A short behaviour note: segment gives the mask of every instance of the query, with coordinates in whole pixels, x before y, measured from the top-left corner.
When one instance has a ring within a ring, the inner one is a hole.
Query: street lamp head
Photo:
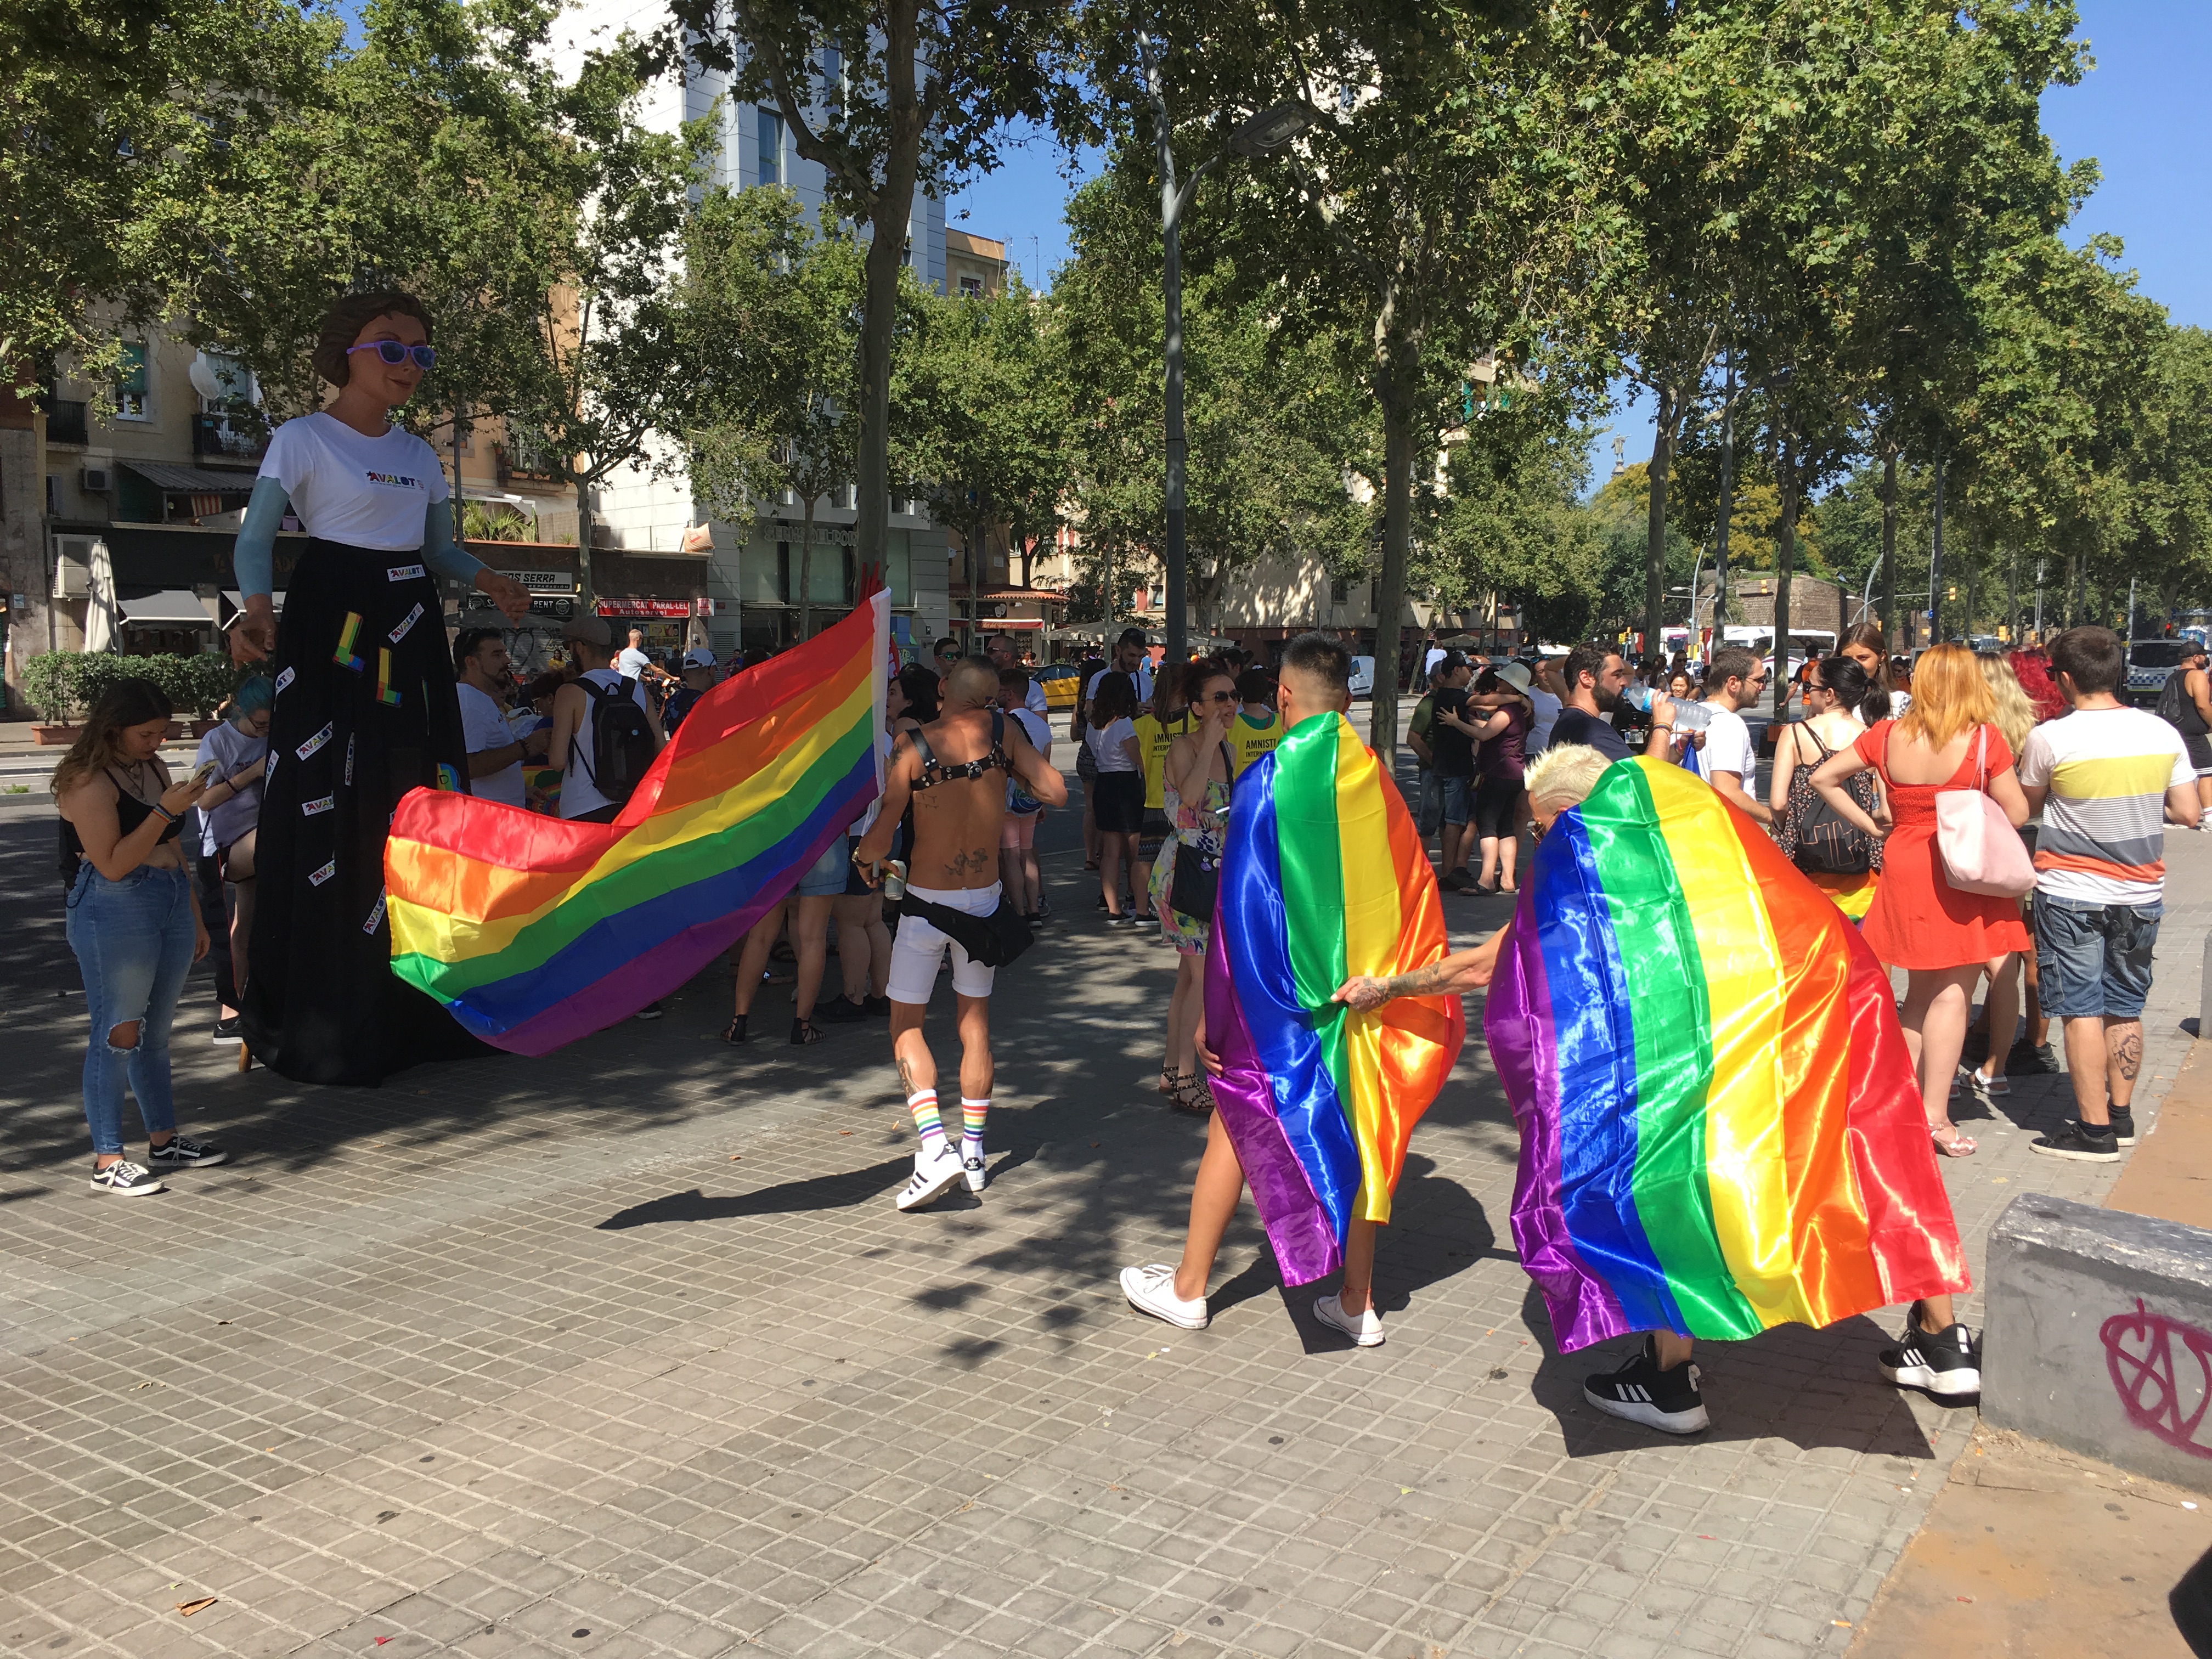
[[[1279,151],[1316,124],[1319,118],[1310,106],[1296,99],[1275,105],[1245,121],[1230,138],[1229,146],[1234,153],[1248,159],[1255,159]]]

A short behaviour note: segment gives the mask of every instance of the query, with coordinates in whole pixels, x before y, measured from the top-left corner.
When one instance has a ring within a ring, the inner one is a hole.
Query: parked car
[[[1079,701],[1081,680],[1079,669],[1075,665],[1059,663],[1045,665],[1033,672],[1033,678],[1043,690],[1049,709],[1055,711],[1073,711]]]
[[[2124,700],[2142,708],[2154,707],[2172,672],[2179,665],[2185,653],[2195,648],[2191,641],[2181,638],[2130,641],[2127,650],[2128,669]]]
[[[1371,655],[1353,656],[1351,660],[1350,690],[1353,699],[1371,696],[1374,682],[1375,659]]]

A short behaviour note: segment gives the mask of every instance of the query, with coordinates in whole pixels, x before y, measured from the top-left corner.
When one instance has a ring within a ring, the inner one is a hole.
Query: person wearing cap
[[[694,647],[685,652],[682,659],[682,683],[670,693],[662,708],[662,724],[666,735],[672,739],[684,718],[703,695],[718,682],[717,660],[711,648]]]
[[[574,680],[587,665],[605,665],[612,650],[612,629],[605,618],[587,613],[572,617],[562,626],[562,639],[569,679]]]

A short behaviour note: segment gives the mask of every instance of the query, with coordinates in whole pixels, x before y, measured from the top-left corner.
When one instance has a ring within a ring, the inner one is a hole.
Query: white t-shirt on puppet
[[[283,486],[294,513],[311,537],[380,552],[416,551],[423,546],[428,508],[448,499],[448,489],[434,452],[420,437],[395,426],[376,439],[364,436],[325,412],[286,422],[272,435],[258,476],[275,478]]]

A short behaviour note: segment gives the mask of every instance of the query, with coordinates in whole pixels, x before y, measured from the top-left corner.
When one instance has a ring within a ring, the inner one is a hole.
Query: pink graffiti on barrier
[[[2212,1447],[2196,1438],[2212,1402],[2212,1333],[2148,1311],[2139,1297],[2134,1313],[2114,1315],[2100,1328],[2113,1383],[2130,1422],[2172,1446],[2197,1457],[2212,1458]],[[2173,1358],[2176,1338],[2197,1368],[2191,1389],[2185,1389]]]

